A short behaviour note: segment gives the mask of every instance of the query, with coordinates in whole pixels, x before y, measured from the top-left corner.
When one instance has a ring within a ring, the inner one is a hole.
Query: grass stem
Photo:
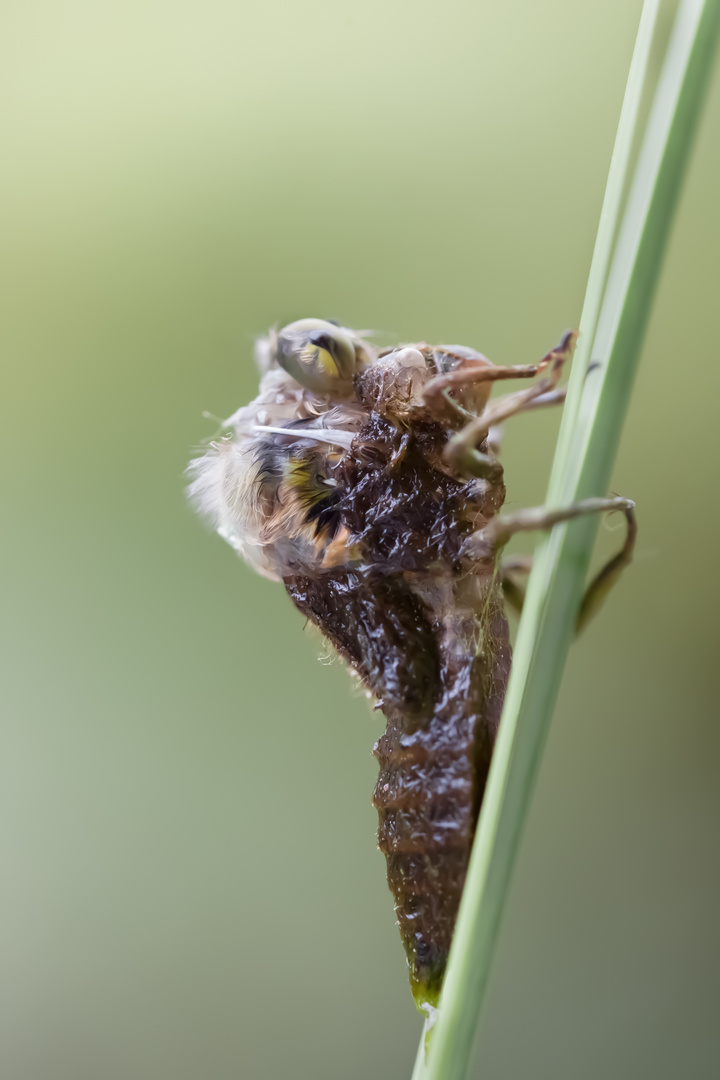
[[[582,351],[571,376],[569,402],[549,486],[548,501],[556,506],[606,493],[672,218],[711,69],[720,25],[720,0],[681,0],[608,273],[608,268],[657,3],[645,3],[619,127],[581,323]],[[598,522],[588,518],[556,527],[536,551],[501,724],[456,928],[438,1018],[426,1055],[419,1052],[413,1080],[464,1080],[510,879],[568,649]]]

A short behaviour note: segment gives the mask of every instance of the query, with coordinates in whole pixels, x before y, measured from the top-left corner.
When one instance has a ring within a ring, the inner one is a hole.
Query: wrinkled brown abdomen
[[[436,1006],[442,984],[503,701],[510,659],[507,624],[499,608],[477,656],[456,657],[442,667],[444,690],[428,723],[410,734],[405,731],[401,719],[391,718],[375,749],[381,768],[373,799],[380,817],[378,842],[387,860],[388,882],[394,897],[399,926],[408,961],[413,992],[418,1007]]]
[[[435,1006],[442,983],[503,700],[510,660],[507,626],[499,598],[490,581],[485,596],[483,625],[477,624],[476,644],[462,648],[443,633],[402,575],[371,577],[349,573],[327,575],[321,580],[298,577],[285,582],[292,599],[357,670],[378,699],[389,723],[375,750],[381,768],[373,799],[379,815],[378,843],[387,860],[388,883],[393,894],[401,935],[409,964],[412,990],[419,1009]]]

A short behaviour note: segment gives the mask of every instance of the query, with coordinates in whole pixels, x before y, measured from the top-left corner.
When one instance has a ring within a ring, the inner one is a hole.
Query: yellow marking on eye
[[[314,363],[319,365],[323,373],[333,378],[337,378],[339,375],[338,367],[334,359],[328,350],[313,344],[307,344],[303,350],[302,357],[302,361],[310,365]]]

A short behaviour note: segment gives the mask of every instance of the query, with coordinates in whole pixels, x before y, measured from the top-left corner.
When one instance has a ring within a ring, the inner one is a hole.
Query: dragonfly
[[[510,418],[564,401],[561,376],[572,355],[577,334],[570,332],[535,364],[501,366],[470,347],[421,342],[380,349],[359,333],[328,320],[303,319],[271,331],[255,344],[260,378],[258,395],[223,422],[224,436],[213,440],[190,465],[189,498],[200,513],[255,571],[282,584],[296,607],[313,623],[357,675],[386,717],[386,730],[374,747],[380,771],[372,800],[379,814],[378,845],[384,856],[416,1006],[431,1019],[435,1016],[512,663],[507,608],[521,610],[530,558],[504,557],[506,543],[518,532],[546,529],[582,515],[621,511],[627,520],[625,544],[588,586],[577,615],[578,630],[588,622],[632,558],[637,529],[633,502],[619,497],[597,497],[559,508],[536,507],[501,514],[506,492],[500,449],[501,425]],[[533,379],[529,386],[490,399],[496,381]]]

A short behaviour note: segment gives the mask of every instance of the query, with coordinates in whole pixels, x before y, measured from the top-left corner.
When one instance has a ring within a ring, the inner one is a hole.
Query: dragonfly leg
[[[532,378],[549,367],[553,368],[560,358],[560,367],[571,354],[574,349],[577,334],[573,331],[568,331],[564,336],[560,343],[536,364],[503,366],[497,366],[480,354],[471,357],[453,353],[451,349],[443,347],[439,350],[446,356],[457,361],[457,366],[451,370],[438,375],[429,380],[424,389],[424,399],[429,408],[442,418],[447,415],[448,401],[452,407],[453,401],[449,396],[452,391],[487,383],[487,396],[489,396],[492,382],[521,378]]]
[[[623,571],[632,561],[637,533],[637,523],[632,502],[621,497],[588,499],[567,507],[558,509],[534,508],[494,518],[483,528],[468,539],[465,552],[473,557],[484,558],[501,549],[516,532],[551,528],[556,524],[592,513],[619,511],[624,512],[627,524],[626,538],[621,550],[609,560],[587,587],[579,608],[576,623],[576,633],[580,632],[596,614]],[[505,598],[509,606],[521,614],[526,589],[515,579],[518,572],[529,572],[532,560],[524,556],[505,559],[501,563],[502,585]]]
[[[490,430],[512,416],[529,409],[559,403],[564,400],[564,392],[557,387],[564,366],[572,354],[577,336],[575,332],[567,332],[559,344],[537,364],[512,367],[494,367],[484,358],[464,360],[453,370],[430,379],[424,390],[424,401],[439,418],[456,420],[468,418],[468,413],[451,397],[452,391],[485,384],[488,393],[476,398],[480,413],[473,417],[450,438],[444,452],[445,461],[461,473],[477,474],[475,456],[479,446],[487,437]],[[487,400],[493,382],[501,379],[530,377],[543,371],[547,372],[542,379],[527,389],[506,395],[489,404]]]
[[[519,615],[522,613],[526,590],[526,586],[518,580],[518,575],[527,575],[532,568],[533,556],[503,556],[500,566],[502,590],[506,604]]]
[[[557,405],[564,404],[567,394],[567,387],[563,386],[547,392],[532,400],[518,411],[523,413]],[[487,437],[487,446],[490,453],[496,456],[500,453],[504,431],[504,424],[498,423],[490,427]]]
[[[500,421],[513,414],[564,403],[566,396],[566,388],[562,387],[535,395],[527,401],[527,391],[517,395],[507,395],[498,400],[498,405],[513,398],[522,396],[527,402],[512,412],[493,417],[487,433],[486,452],[482,451],[471,445],[456,444],[451,440],[445,452],[445,459],[454,465],[459,472],[496,482],[502,478],[503,470],[498,460],[504,429]],[[454,403],[448,396],[448,401]]]
[[[557,524],[595,513],[622,511],[630,516],[635,505],[630,499],[614,496],[607,498],[589,498],[569,506],[560,508],[536,507],[494,517],[488,524],[469,537],[467,543],[470,549],[476,545],[482,550],[489,545],[495,551],[503,548],[515,533],[528,531],[549,530]]]
[[[632,507],[625,510],[627,525],[625,542],[621,550],[609,560],[587,587],[579,608],[576,623],[576,633],[580,633],[598,611],[625,568],[631,563],[637,535],[637,521]]]

